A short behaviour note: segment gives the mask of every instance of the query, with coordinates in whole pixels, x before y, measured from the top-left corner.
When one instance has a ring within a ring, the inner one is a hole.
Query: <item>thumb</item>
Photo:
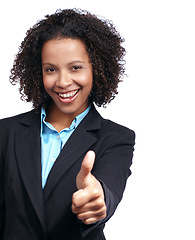
[[[76,180],[76,184],[78,189],[82,189],[86,187],[88,179],[91,173],[95,160],[95,155],[94,151],[90,150],[91,151],[88,151],[83,160],[82,165],[81,163],[81,168],[77,176]]]

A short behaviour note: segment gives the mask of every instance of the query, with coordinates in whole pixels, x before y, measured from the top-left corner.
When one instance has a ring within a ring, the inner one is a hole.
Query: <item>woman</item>
[[[0,120],[0,239],[10,240],[14,239],[53,239],[57,240],[64,239],[105,239],[103,231],[106,222],[113,214],[122,197],[126,182],[130,174],[135,136],[133,131],[110,121],[102,118],[94,107],[94,103],[98,106],[103,106],[110,102],[115,97],[120,79],[124,73],[124,66],[123,57],[126,51],[121,45],[123,40],[110,22],[98,19],[95,15],[79,10],[60,10],[40,21],[28,31],[14,62],[10,77],[12,84],[20,82],[20,92],[24,100],[32,103],[34,107],[32,111],[9,118]]]

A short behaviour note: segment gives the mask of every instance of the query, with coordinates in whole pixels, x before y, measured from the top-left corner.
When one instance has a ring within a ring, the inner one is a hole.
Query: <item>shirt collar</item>
[[[87,115],[91,108],[91,104],[90,104],[87,109],[75,117],[75,118],[72,122],[69,128],[66,128],[61,131],[61,132],[65,130],[71,130],[76,128],[85,117]],[[49,131],[57,131],[53,126],[45,121],[46,116],[46,112],[44,108],[42,106],[41,111],[41,138],[44,130],[45,130],[45,126],[51,130]]]

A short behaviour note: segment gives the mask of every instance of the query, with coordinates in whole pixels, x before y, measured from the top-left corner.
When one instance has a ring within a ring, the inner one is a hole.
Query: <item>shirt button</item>
[[[59,139],[61,137],[59,135],[55,138]]]

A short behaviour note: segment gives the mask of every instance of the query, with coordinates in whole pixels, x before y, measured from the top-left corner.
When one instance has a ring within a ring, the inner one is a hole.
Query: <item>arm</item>
[[[5,192],[4,188],[5,190],[4,177],[4,168],[5,170],[4,163],[3,146],[2,142],[1,140],[0,149],[0,240],[3,239],[4,230],[5,220]],[[1,132],[2,134],[2,131]]]
[[[94,167],[94,169],[92,172],[96,178],[100,181],[103,187],[105,195],[105,199],[107,208],[107,215],[103,222],[106,222],[113,214],[122,198],[123,194],[126,184],[126,182],[131,173],[130,168],[132,162],[135,140],[135,134],[131,131],[127,131],[126,133],[121,135],[119,138],[115,139],[111,145],[107,148],[99,159],[97,157],[97,163]]]
[[[83,236],[96,227],[100,224],[104,224],[113,214],[119,202],[121,201],[125,187],[127,179],[130,175],[130,171],[129,169],[132,163],[133,151],[134,142],[135,138],[135,134],[131,131],[126,131],[125,134],[121,134],[121,136],[116,136],[106,148],[96,156],[96,160],[93,169],[90,173],[102,187],[102,191],[99,191],[99,196],[101,196],[101,192],[104,192],[103,196],[100,200],[104,199],[105,207],[103,203],[102,208],[103,210],[107,207],[106,215],[102,211],[102,217],[96,218],[92,215],[93,222],[89,222],[92,223],[98,222],[90,227],[83,227]],[[94,195],[90,195],[90,202],[94,199],[96,199]],[[73,210],[79,218],[79,212],[73,208]],[[78,201],[82,199],[82,195],[79,196]],[[95,212],[94,210],[94,214],[97,213],[97,207]],[[80,218],[81,221],[85,219]],[[101,209],[99,207],[98,211]]]

